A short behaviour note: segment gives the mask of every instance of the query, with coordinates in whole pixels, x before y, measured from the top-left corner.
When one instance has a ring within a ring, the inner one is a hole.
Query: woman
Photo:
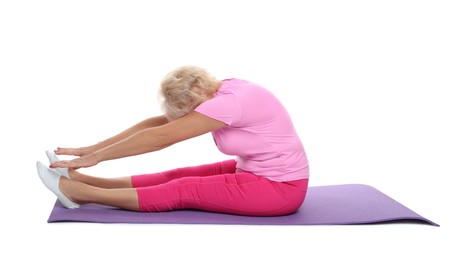
[[[162,108],[165,114],[144,120],[119,134],[95,145],[81,148],[58,148],[53,152],[47,153],[50,161],[50,168],[38,161],[37,166],[39,175],[43,182],[58,198],[66,208],[76,208],[85,203],[98,203],[135,211],[166,211],[178,209],[193,209],[242,215],[263,216],[276,216],[294,213],[301,206],[307,191],[309,174],[307,157],[302,144],[295,130],[289,115],[277,98],[261,86],[241,79],[229,79],[218,81],[205,70],[194,66],[183,66],[167,74],[161,83]],[[211,131],[217,146],[222,153],[236,156],[236,159],[204,165],[174,169],[165,172],[118,178],[99,178],[80,173],[75,169],[93,166],[103,161],[121,158],[160,150],[181,141],[204,134]],[[74,155],[80,157],[67,161],[59,161],[55,154],[60,155]]]

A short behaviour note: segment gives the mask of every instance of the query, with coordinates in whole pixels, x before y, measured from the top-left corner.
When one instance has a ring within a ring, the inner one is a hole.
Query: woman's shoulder
[[[222,84],[222,86],[227,87],[229,87],[233,88],[233,87],[237,88],[242,87],[246,87],[259,86],[259,85],[255,83],[248,80],[237,78],[227,78],[229,79],[225,79],[221,80]]]
[[[225,85],[225,84],[228,85],[233,85],[245,82],[247,82],[246,80],[237,78],[229,78],[221,80],[222,84]]]
[[[269,92],[269,90],[259,84],[256,83],[248,80],[236,78],[229,78],[231,79],[227,79],[220,81],[222,82],[222,86],[220,87],[218,92],[221,94],[235,94],[252,95],[261,93],[265,93]]]

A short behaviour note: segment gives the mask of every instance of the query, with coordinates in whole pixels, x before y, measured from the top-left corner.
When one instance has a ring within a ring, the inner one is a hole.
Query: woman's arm
[[[88,155],[69,161],[62,161],[56,162],[51,165],[52,168],[70,168],[87,167],[95,165],[100,162],[115,159],[157,151],[184,140],[195,137],[220,128],[227,125],[223,122],[213,119],[196,112],[192,112],[184,117],[163,125],[144,129],[124,139],[96,151]]]
[[[90,154],[96,151],[118,142],[136,133],[145,129],[160,126],[169,123],[167,119],[163,114],[162,116],[152,117],[144,120],[136,124],[122,132],[112,137],[105,140],[94,145],[85,147],[77,148],[64,148],[58,147],[55,151],[56,154],[61,155],[70,155],[83,156],[87,154]]]

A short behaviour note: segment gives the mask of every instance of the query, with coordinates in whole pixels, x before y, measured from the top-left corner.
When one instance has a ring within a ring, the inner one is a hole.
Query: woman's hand
[[[95,165],[99,163],[100,162],[95,154],[90,154],[71,160],[67,160],[59,161],[55,162],[50,165],[50,168],[73,168],[75,169],[83,167],[90,167]]]
[[[54,150],[55,154],[60,155],[67,155],[82,156],[90,154],[96,150],[92,147],[94,146],[87,146],[89,147],[73,148],[66,148],[58,147],[56,148],[58,149]]]

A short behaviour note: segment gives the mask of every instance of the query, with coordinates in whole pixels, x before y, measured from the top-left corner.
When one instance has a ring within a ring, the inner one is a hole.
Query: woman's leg
[[[109,189],[96,187],[77,181],[71,180],[62,176],[61,177],[59,183],[59,189],[64,195],[72,201],[78,204],[95,203],[112,206],[128,210],[139,211],[138,195],[135,188],[113,188]]]
[[[57,172],[44,166],[39,169],[39,173],[46,186],[55,193],[61,193],[66,199],[78,204],[95,203],[113,206],[129,210],[140,211],[165,211],[179,209],[197,209],[209,211],[243,215],[264,216],[275,216],[289,214],[297,210],[304,200],[307,188],[308,180],[300,180],[286,183],[276,182],[248,173],[223,174],[203,177],[185,177],[155,186],[135,188],[122,188],[108,189],[96,187],[60,176]],[[56,176],[56,178],[49,178],[45,176]],[[53,179],[57,180],[53,185]]]
[[[227,160],[225,161],[208,164],[196,166],[179,168],[162,172],[150,174],[137,175],[131,176],[131,182],[133,187],[142,187],[153,186],[161,184],[166,183],[175,179],[180,179],[180,178],[196,176],[197,177],[203,177],[228,173],[236,173],[236,160]]]
[[[152,185],[155,183],[164,183],[177,178],[181,178],[185,176],[206,176],[216,174],[230,173],[236,171],[236,162],[232,160],[193,167],[185,167],[159,173],[134,176],[130,177],[106,178],[95,177],[83,174],[73,169],[68,170],[70,179],[61,177],[59,183],[59,190],[70,200],[78,204],[95,203],[113,206],[125,209],[139,211],[138,193],[133,188],[132,179],[134,178],[139,181],[142,185]]]
[[[207,176],[226,173],[234,173],[236,170],[236,160],[228,160],[226,161],[196,166],[180,168],[158,173],[147,174],[124,177],[110,178],[102,178],[83,174],[73,169],[68,169],[69,178],[73,180],[93,186],[107,189],[120,188],[127,188],[148,186],[152,186],[168,182],[174,179],[192,176]]]
[[[59,183],[59,188],[64,195],[77,204],[94,203],[112,206],[128,210],[139,211],[167,211],[179,209],[196,209],[215,212],[255,216],[277,216],[290,214],[294,212],[301,206],[306,194],[308,180],[301,180],[284,183],[276,182],[248,173],[237,173],[203,177],[188,177],[177,179],[167,183],[151,187],[106,189],[96,187],[61,177]]]
[[[56,195],[64,207],[69,208],[79,208],[81,204],[90,203],[96,203],[113,206],[130,210],[139,210],[138,196],[136,190],[133,188],[122,188],[108,189],[96,187],[83,183],[69,179],[56,171],[47,167],[46,165],[40,162],[37,162],[38,175],[46,187]]]
[[[308,180],[301,180],[283,183],[271,181],[265,178],[249,173],[236,173],[234,174],[225,174],[202,177],[187,177],[176,179],[166,183],[155,186],[137,188],[138,198],[141,211],[166,211],[180,209],[193,209],[242,215],[263,216],[274,216],[290,214],[297,210],[301,205],[304,200],[307,189]]]
[[[132,181],[130,176],[126,177],[106,178],[92,176],[81,173],[76,170],[72,169],[68,169],[69,174],[69,178],[72,180],[83,183],[93,186],[101,188],[111,189],[116,188],[132,188]]]

